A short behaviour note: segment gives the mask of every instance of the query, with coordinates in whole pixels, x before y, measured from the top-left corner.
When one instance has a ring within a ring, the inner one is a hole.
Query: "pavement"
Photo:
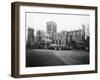
[[[50,50],[36,49],[29,49],[31,50],[27,50],[26,53],[26,67],[30,67],[43,66],[53,66],[68,65],[78,65],[85,64],[89,64],[89,52],[82,50]]]

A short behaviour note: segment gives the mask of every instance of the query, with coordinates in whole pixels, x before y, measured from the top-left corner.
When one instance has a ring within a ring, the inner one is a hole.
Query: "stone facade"
[[[31,47],[31,46],[34,41],[34,29],[30,28],[28,28],[28,32],[27,43],[26,45],[29,47]]]
[[[66,44],[67,40],[66,42],[67,38],[67,31],[63,31],[59,33],[55,33],[54,35],[54,39],[52,40],[54,40],[54,44],[61,45],[61,46],[65,46],[67,43]]]
[[[65,46],[72,41],[74,41],[78,43],[81,43],[82,42],[84,35],[83,37],[84,33],[83,35],[83,30],[76,30],[74,31],[63,31],[59,33],[55,33],[54,36],[54,44],[60,45],[61,46]]]
[[[54,44],[58,46],[65,46],[69,47],[69,43],[70,45],[74,45],[72,44],[75,43],[76,46],[76,44],[80,46],[81,42],[83,44],[86,39],[87,36],[89,39],[89,31],[88,30],[90,29],[87,29],[87,33],[86,30],[85,26],[87,25],[82,25],[82,28],[78,30],[70,31],[64,30],[66,31],[62,31],[58,33],[57,30],[57,24],[55,22],[51,21],[49,21],[48,23],[47,21],[47,25],[46,28],[47,26],[47,31],[45,32],[41,30],[37,30],[36,32],[36,36],[34,36],[34,29],[29,28],[28,31],[28,36],[27,43],[28,45],[32,45],[32,43],[38,43],[38,41],[40,41],[44,43],[46,46],[49,42],[49,44]]]
[[[50,35],[48,33],[41,30],[38,30],[36,33],[36,38],[40,38],[46,42],[51,42],[50,37]]]
[[[48,21],[46,25],[47,27],[47,32],[50,36],[50,37],[52,40],[54,35],[57,31],[57,24],[55,22],[51,21],[49,21],[49,23]]]

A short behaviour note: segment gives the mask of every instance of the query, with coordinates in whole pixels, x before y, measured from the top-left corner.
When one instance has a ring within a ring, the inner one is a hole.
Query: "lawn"
[[[31,50],[27,50],[26,53],[26,67],[30,67],[43,66],[51,66],[66,65],[77,65],[80,64],[78,65],[83,64],[89,64],[89,53],[85,51],[77,50],[59,50],[61,51],[57,50],[50,50],[36,49],[29,49]]]

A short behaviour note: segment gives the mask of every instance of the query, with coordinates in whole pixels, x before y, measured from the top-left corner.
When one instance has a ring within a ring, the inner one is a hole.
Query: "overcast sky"
[[[80,15],[71,15],[65,14],[67,15],[59,14],[51,14],[37,13],[27,13],[26,16],[26,33],[27,35],[27,30],[29,27],[34,29],[35,30],[35,34],[36,34],[36,30],[41,30],[46,31],[46,23],[49,21],[54,21],[57,25],[57,32],[59,32],[65,30],[63,31],[67,30],[65,31],[77,30],[82,28],[82,24],[86,24],[84,25],[90,24],[90,16]]]

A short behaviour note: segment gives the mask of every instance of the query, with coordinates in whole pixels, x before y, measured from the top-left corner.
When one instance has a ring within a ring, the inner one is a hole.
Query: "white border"
[[[95,70],[95,42],[94,44],[95,40],[95,11],[93,10],[77,9],[59,8],[43,7],[37,7],[33,6],[35,7],[29,6],[20,6],[20,19],[19,17],[20,24],[19,29],[20,27],[20,41],[19,45],[20,43],[19,47],[20,51],[19,50],[20,63],[19,61],[20,67],[19,66],[20,71],[19,69],[20,72],[18,73],[23,74],[33,74],[48,73],[63,72],[67,72],[80,71],[84,71]],[[65,66],[60,66],[44,67],[40,67],[26,68],[25,63],[26,65],[25,58],[26,58],[25,55],[26,51],[25,50],[25,12],[41,12],[56,13],[63,13],[78,14],[76,13],[81,14],[86,14],[90,15],[90,24],[91,22],[90,27],[90,64],[88,65],[81,65]]]

